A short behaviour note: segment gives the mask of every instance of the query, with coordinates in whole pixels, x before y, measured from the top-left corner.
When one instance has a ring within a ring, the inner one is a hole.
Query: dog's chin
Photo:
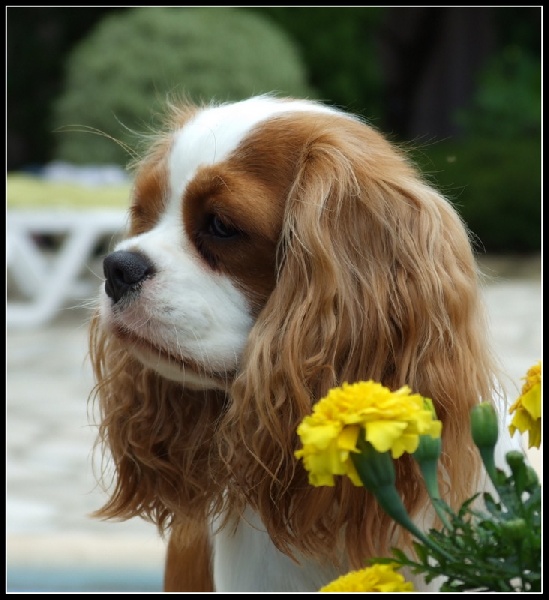
[[[185,387],[192,389],[200,390],[215,389],[224,391],[228,391],[232,378],[227,375],[217,374],[209,374],[199,370],[196,366],[187,361],[180,361],[165,357],[160,354],[135,347],[131,350],[134,357],[138,360],[146,367],[158,373],[161,377],[181,384]]]
[[[155,344],[119,326],[112,326],[111,331],[118,339],[124,342],[128,351],[145,367],[154,371],[166,379],[178,383],[187,388],[198,390],[218,390],[227,392],[234,378],[234,373],[209,371],[198,362],[190,358],[173,355]]]

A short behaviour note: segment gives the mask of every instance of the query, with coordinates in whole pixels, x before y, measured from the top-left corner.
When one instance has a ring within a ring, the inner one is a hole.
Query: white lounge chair
[[[8,174],[6,190],[7,202],[6,243],[8,299],[7,304],[7,327],[34,327],[44,325],[69,304],[96,297],[101,273],[95,279],[90,277],[90,269],[98,244],[109,238],[114,242],[125,228],[130,186],[130,182],[104,185],[90,185],[54,181],[20,174]],[[39,242],[45,239],[54,239],[58,242],[49,247]]]

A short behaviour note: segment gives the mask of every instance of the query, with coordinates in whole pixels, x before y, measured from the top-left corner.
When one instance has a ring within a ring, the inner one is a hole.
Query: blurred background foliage
[[[197,102],[236,100],[273,90],[301,97],[311,95],[312,90],[308,87],[305,66],[293,41],[282,29],[257,14],[232,8],[192,8],[155,7],[137,9],[105,16],[88,36],[75,47],[66,59],[64,91],[53,101],[53,129],[78,124],[108,133],[134,149],[141,132],[157,130],[159,124],[154,121],[155,115],[159,115],[167,95],[174,99],[183,95]],[[123,148],[104,136],[96,135],[89,139],[89,133],[62,133],[58,136],[55,158],[78,163],[114,163],[124,165],[131,157]]]
[[[479,249],[496,253],[532,253],[541,250],[541,7],[371,7],[133,8],[91,7],[8,7],[7,16],[7,170],[28,169],[60,158],[75,163],[126,163],[130,156],[111,140],[87,133],[58,133],[53,130],[71,125],[96,128],[134,147],[137,138],[133,132],[146,133],[155,126],[154,114],[166,94],[177,96],[184,93],[198,100],[228,100],[268,91],[316,98],[359,114],[395,142],[403,144],[431,181],[450,198],[479,241]]]

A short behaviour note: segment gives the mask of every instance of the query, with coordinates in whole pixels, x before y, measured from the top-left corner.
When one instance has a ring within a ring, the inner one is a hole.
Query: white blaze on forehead
[[[169,162],[169,172],[170,194],[172,199],[180,199],[186,186],[194,176],[198,168],[223,161],[229,154],[235,150],[243,139],[258,123],[281,114],[303,111],[329,113],[335,113],[335,109],[305,100],[281,100],[268,96],[259,96],[244,101],[203,109],[175,134]]]

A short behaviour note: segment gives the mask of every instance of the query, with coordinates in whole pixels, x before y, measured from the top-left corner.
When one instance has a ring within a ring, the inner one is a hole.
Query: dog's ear
[[[153,371],[144,367],[129,354],[124,344],[106,332],[97,313],[91,320],[89,337],[90,357],[97,383],[90,397],[90,402],[97,401],[99,429],[96,445],[100,447],[102,460],[100,480],[104,482],[109,494],[107,503],[94,513],[95,517],[123,520],[138,516],[155,523],[162,532],[170,527],[175,515],[202,523],[226,484],[222,477],[217,481],[218,472],[215,461],[211,463],[212,443],[216,420],[225,401],[224,395],[216,392],[193,392],[161,377]]]
[[[395,390],[406,383],[416,392],[432,398],[443,425],[444,468],[450,501],[462,500],[472,490],[475,455],[463,458],[472,447],[469,434],[469,411],[477,401],[492,398],[492,363],[486,340],[475,263],[467,231],[451,205],[423,181],[401,153],[371,129],[350,119],[348,124],[320,134],[308,146],[288,197],[280,253],[280,267],[277,285],[251,333],[229,415],[241,438],[232,449],[240,471],[245,473],[241,488],[253,490],[250,500],[262,514],[273,538],[285,519],[296,534],[293,542],[306,548],[310,532],[336,531],[354,514],[355,524],[346,529],[354,537],[358,521],[368,530],[358,534],[372,540],[373,527],[379,532],[380,515],[364,507],[364,496],[347,490],[344,482],[334,490],[317,490],[309,497],[305,478],[293,455],[297,447],[296,426],[330,388],[346,382],[374,379]],[[398,484],[412,513],[417,509],[423,496],[412,461],[405,457],[397,463]],[[338,495],[338,515],[329,510],[328,494]],[[292,488],[292,506],[284,502]],[[462,467],[464,459],[472,467],[465,472]],[[309,534],[299,523],[300,518],[309,528]]]

